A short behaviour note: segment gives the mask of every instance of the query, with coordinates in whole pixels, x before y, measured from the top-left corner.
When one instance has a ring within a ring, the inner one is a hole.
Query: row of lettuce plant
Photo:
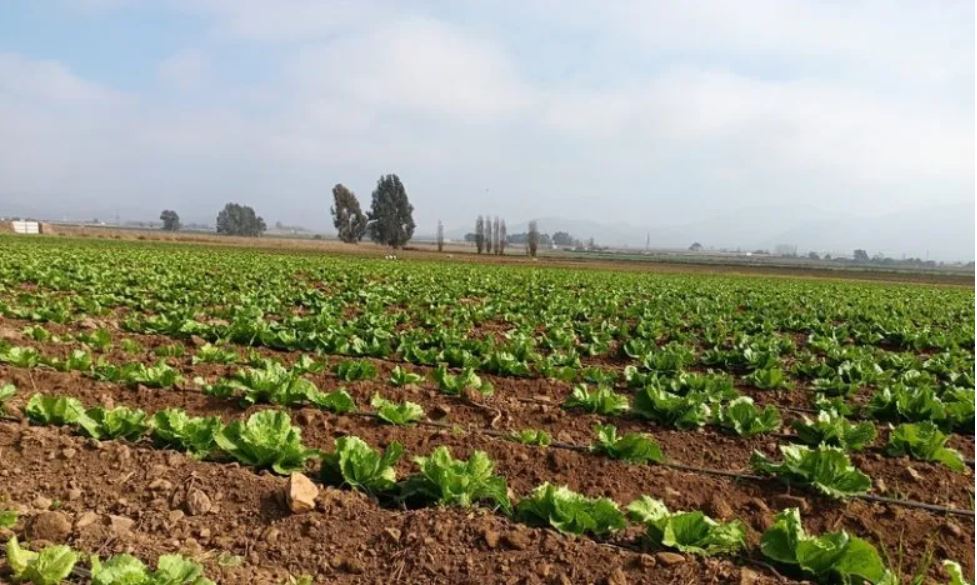
[[[151,417],[125,407],[104,411],[82,408],[75,400],[36,395],[26,409],[32,421],[47,424],[72,424],[96,437],[136,440],[146,431],[157,445],[182,449],[197,457],[217,458],[222,453],[247,466],[270,469],[281,474],[306,470],[311,459],[321,459],[320,477],[325,483],[364,491],[381,502],[412,505],[485,506],[532,526],[549,526],[561,532],[605,537],[625,529],[628,517],[643,526],[651,546],[697,555],[737,554],[745,550],[745,526],[739,521],[719,522],[698,511],[674,513],[655,497],[643,496],[623,509],[609,498],[590,498],[564,487],[543,483],[513,505],[505,479],[494,473],[494,464],[484,452],[474,451],[467,460],[454,458],[448,448],[440,445],[430,455],[414,457],[417,472],[398,482],[395,466],[404,453],[402,445],[393,441],[381,452],[355,436],[338,437],[333,452],[325,453],[303,446],[300,432],[282,411],[260,411],[245,421],[237,421],[225,426],[215,417],[190,417],[177,409],[162,410]],[[767,559],[825,584],[839,578],[849,583],[856,577],[872,583],[895,583],[872,545],[843,531],[814,537],[804,533],[796,508],[783,511],[762,537],[760,550]],[[824,462],[801,462],[790,468],[791,477],[804,476],[806,468],[823,469]],[[601,440],[606,448],[616,448],[612,429],[603,428]],[[842,482],[824,493],[837,497],[847,495]],[[825,484],[813,483],[817,490]]]

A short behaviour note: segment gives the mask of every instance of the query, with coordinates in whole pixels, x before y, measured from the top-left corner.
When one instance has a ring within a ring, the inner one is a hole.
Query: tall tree
[[[163,210],[160,216],[160,220],[162,221],[162,231],[176,231],[180,230],[181,226],[180,218],[176,212],[172,210]]]
[[[264,220],[256,214],[252,207],[234,203],[227,203],[217,216],[217,233],[224,235],[247,236],[259,236],[267,229]]]
[[[480,214],[477,218],[475,228],[475,241],[477,252],[477,254],[482,254],[485,243],[485,226],[483,217]]]
[[[341,184],[336,184],[333,189],[334,204],[330,209],[333,219],[333,223],[337,230],[339,239],[347,243],[358,243],[366,233],[367,225],[367,217],[363,214],[358,200],[354,193]]]
[[[438,220],[437,227],[436,238],[437,248],[438,252],[442,252],[444,244],[444,229],[441,220]]]
[[[415,227],[415,223],[412,217],[413,208],[408,199],[405,188],[397,175],[391,174],[380,177],[376,188],[372,194],[372,203],[371,210],[368,215],[368,229],[371,239],[379,243],[396,248],[402,247],[412,237]]]
[[[504,219],[502,219],[500,227],[500,238],[499,242],[500,248],[500,255],[504,255],[506,246],[508,242],[507,239],[507,232],[506,223]]]
[[[486,254],[492,255],[493,251],[494,242],[493,241],[492,220],[490,215],[486,214],[484,217],[484,239],[485,241],[484,246]]]
[[[498,216],[496,216],[493,221],[493,246],[495,254],[497,255],[501,254],[501,241],[500,220]]]
[[[537,221],[533,220],[529,222],[529,230],[527,240],[527,250],[530,256],[536,257],[540,239]]]

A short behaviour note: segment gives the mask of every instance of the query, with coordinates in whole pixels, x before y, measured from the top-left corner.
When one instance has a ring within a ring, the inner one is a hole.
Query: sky
[[[380,175],[398,173],[415,208],[418,234],[431,234],[440,218],[450,230],[464,230],[479,212],[501,216],[514,225],[542,217],[612,226],[598,236],[630,231],[663,246],[694,239],[708,246],[749,246],[793,238],[804,248],[826,250],[855,245],[874,251],[967,260],[974,257],[974,5],[972,1],[830,0],[595,1],[535,0],[396,2],[293,0],[10,0],[0,6],[0,215],[147,220],[172,207],[187,221],[210,222],[229,200],[251,205],[266,219],[326,231],[333,184],[344,183],[367,205]]]

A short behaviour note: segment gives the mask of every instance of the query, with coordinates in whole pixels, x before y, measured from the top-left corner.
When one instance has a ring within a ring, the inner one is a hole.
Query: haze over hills
[[[689,220],[667,217],[637,217],[628,222],[577,219],[555,215],[537,218],[539,229],[546,234],[564,230],[582,241],[593,237],[598,245],[644,249],[647,240],[653,249],[686,249],[695,241],[708,249],[751,250],[760,249],[771,250],[782,244],[796,246],[799,253],[814,251],[820,254],[851,255],[855,248],[865,249],[871,256],[879,253],[892,258],[915,257],[940,261],[970,261],[974,259],[975,232],[973,203],[925,207],[871,216],[857,216],[827,211],[811,206],[773,206],[748,208],[725,213],[704,214],[702,218]],[[26,204],[5,206],[4,212],[12,216],[36,217],[51,220],[91,220],[87,215],[60,216],[38,212],[38,207],[22,201]],[[314,233],[335,234],[333,227],[325,224],[327,212],[319,211],[314,218],[289,223]],[[445,222],[445,237],[459,241],[474,228],[474,216],[470,225]],[[128,209],[120,220],[153,222],[159,220],[153,212]],[[506,217],[509,235],[528,231],[528,221]],[[415,235],[419,239],[433,239],[434,225],[419,223]],[[213,225],[213,218],[188,216],[183,218],[185,224]],[[278,221],[273,212],[263,214],[270,228]],[[101,216],[101,220],[113,223],[115,216]]]
[[[684,248],[697,241],[708,248],[772,249],[781,243],[819,252],[851,254],[853,249],[950,261],[974,259],[974,1],[890,2],[643,0],[555,2],[320,2],[197,1],[41,0],[34,2],[0,2],[0,122],[6,147],[0,157],[0,214],[109,222],[156,221],[163,209],[176,210],[184,224],[212,224],[228,201],[250,206],[272,227],[277,222],[330,234],[331,188],[340,182],[357,194],[365,209],[380,176],[396,172],[414,205],[418,237],[433,235],[439,219],[457,237],[471,230],[479,212],[506,217],[511,233],[538,217],[547,232],[560,229],[613,246],[652,247]]]
[[[566,231],[583,240],[593,237],[600,245],[619,247],[644,248],[647,237],[652,248],[686,248],[695,241],[710,249],[772,250],[779,244],[795,245],[799,252],[815,251],[821,254],[850,255],[855,248],[865,249],[871,256],[879,253],[893,258],[910,257],[947,261],[972,261],[975,239],[973,205],[949,205],[894,212],[879,216],[859,217],[823,211],[817,208],[792,206],[751,208],[686,222],[650,218],[647,226],[626,222],[607,222],[571,219],[555,216],[538,218],[541,232]],[[447,236],[458,240],[473,229],[469,228],[448,229]],[[527,231],[528,221],[507,225],[510,234]]]

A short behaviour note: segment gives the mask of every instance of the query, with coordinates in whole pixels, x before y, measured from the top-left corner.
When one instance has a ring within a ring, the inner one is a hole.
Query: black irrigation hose
[[[975,517],[975,511],[944,506],[917,501],[866,494],[850,496],[851,498],[874,502],[926,510],[935,512],[968,517]],[[680,463],[666,462],[654,464],[660,466],[693,473],[697,473],[750,481],[765,481],[772,478],[753,474],[689,465]],[[563,442],[551,442],[548,447],[570,450],[578,452],[590,452],[589,447]],[[509,433],[492,429],[480,429],[466,428],[464,432],[504,438],[509,436]],[[447,429],[455,428],[454,425],[432,421],[420,421],[419,424]],[[375,418],[375,414],[367,412],[358,412],[355,414]]]

